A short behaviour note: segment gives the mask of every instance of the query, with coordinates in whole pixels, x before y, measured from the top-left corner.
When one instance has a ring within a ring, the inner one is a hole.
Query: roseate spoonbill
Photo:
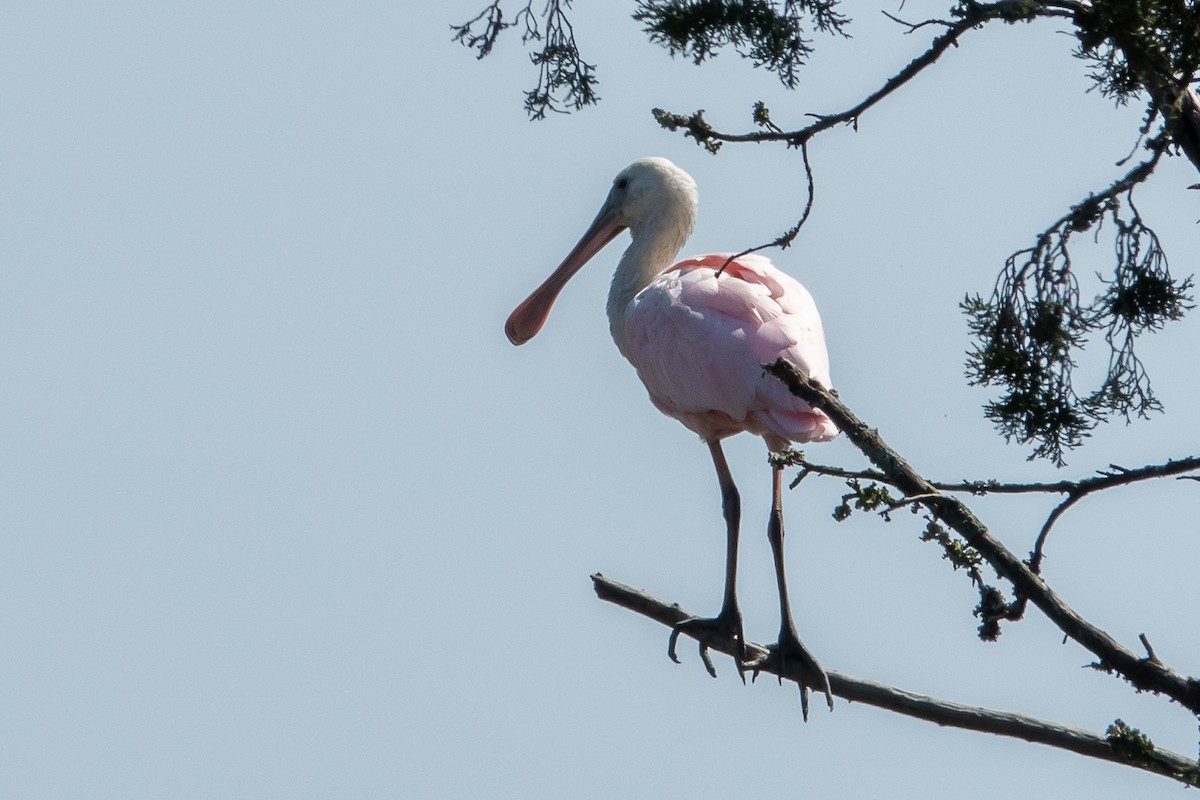
[[[783,356],[826,387],[830,386],[828,359],[820,316],[808,290],[760,256],[702,255],[671,264],[693,229],[698,193],[692,177],[665,158],[644,158],[620,172],[595,220],[558,268],[509,316],[504,330],[512,344],[522,345],[539,332],[563,286],[584,264],[626,228],[633,238],[616,269],[607,303],[611,334],[622,354],[633,364],[658,410],[679,420],[707,443],[719,478],[727,536],[726,571],[722,609],[715,618],[689,618],[673,629],[668,653],[675,661],[675,643],[680,632],[716,631],[734,638],[740,645],[739,674],[765,662],[746,663],[745,638],[735,590],[740,511],[739,495],[721,447],[721,439],[743,431],[762,436],[771,452],[783,451],[789,443],[827,441],[839,433],[829,417],[790,394],[780,381],[763,373],[762,365]],[[773,463],[773,499],[768,528],[778,588],[781,618],[779,638],[766,658],[799,663],[802,672],[801,699],[806,718],[808,686],[824,693],[831,710],[833,705],[827,675],[801,642],[790,611],[784,563],[780,464]],[[708,670],[715,675],[703,643],[699,650]]]

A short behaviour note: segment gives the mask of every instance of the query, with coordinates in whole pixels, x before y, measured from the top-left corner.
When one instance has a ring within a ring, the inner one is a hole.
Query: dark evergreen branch
[[[490,54],[499,35],[508,29],[523,23],[522,42],[526,44],[532,41],[541,42],[541,48],[530,53],[530,60],[538,69],[537,85],[525,94],[525,108],[531,119],[545,119],[547,112],[566,113],[597,103],[595,66],[583,60],[575,40],[574,30],[566,14],[573,0],[547,0],[542,13],[543,30],[532,10],[533,0],[529,0],[510,22],[505,20],[500,0],[495,0],[474,18],[460,25],[452,25],[453,39],[476,51],[479,60]]]
[[[469,48],[477,51],[477,59],[482,59],[491,53],[498,37],[503,31],[515,26],[523,20],[526,26],[526,33],[523,37],[523,42],[535,37],[530,31],[536,31],[536,22],[532,14],[532,0],[525,5],[515,16],[513,22],[505,21],[500,0],[495,0],[476,16],[464,24],[450,26],[453,32],[452,41],[457,41]],[[475,29],[476,23],[482,23],[482,30]]]
[[[1150,108],[1165,121],[1165,127],[1174,144],[1200,169],[1200,102],[1191,86],[1200,67],[1200,4],[1187,0],[1108,0],[1086,4],[1074,16],[1078,46],[1076,54],[1094,67],[1090,77],[1104,94],[1120,104],[1143,92],[1150,97]]]
[[[831,689],[838,697],[851,702],[859,702],[940,725],[1017,738],[1156,773],[1191,786],[1200,786],[1200,765],[1186,757],[1155,746],[1141,733],[1118,720],[1103,735],[1021,714],[965,705],[917,694],[879,683],[828,670]],[[677,604],[671,604],[597,573],[591,576],[598,598],[637,612],[670,628],[692,616]],[[732,638],[696,628],[686,632],[698,639],[702,646],[734,656],[739,646]],[[767,656],[766,647],[748,641],[745,648],[751,659]],[[765,670],[783,679],[796,680],[803,677],[788,670]]]
[[[966,297],[962,304],[972,334],[977,340],[967,357],[967,374],[971,384],[1002,386],[1001,397],[985,404],[985,413],[1007,439],[1036,445],[1031,457],[1045,457],[1063,465],[1065,451],[1080,445],[1097,423],[1115,414],[1144,416],[1161,408],[1152,391],[1147,373],[1133,348],[1137,336],[1181,317],[1190,306],[1191,277],[1177,282],[1171,276],[1156,234],[1143,223],[1129,196],[1133,188],[1150,177],[1170,143],[1166,136],[1158,136],[1146,143],[1152,154],[1102,191],[1088,196],[1039,234],[1034,245],[1011,254],[987,301],[978,295]],[[1071,256],[1071,238],[1107,221],[1113,226],[1116,267],[1105,291],[1089,303],[1083,300]],[[1076,353],[1084,347],[1090,334],[1103,328],[1110,351],[1108,371],[1099,388],[1087,394],[1078,393],[1073,379]],[[1133,215],[1126,218],[1120,195]]]
[[[1002,578],[1010,582],[1018,596],[1026,598],[1041,610],[1061,631],[1098,657],[1100,667],[1115,672],[1138,690],[1165,694],[1193,712],[1200,714],[1200,681],[1180,673],[1155,660],[1140,658],[1074,611],[1027,565],[996,540],[988,529],[961,500],[942,494],[887,445],[876,431],[867,427],[835,396],[787,362],[781,359],[763,367],[784,382],[791,392],[828,415],[854,445],[907,496],[916,498],[936,519],[958,533],[970,547],[974,548]]]
[[[672,56],[683,54],[699,64],[714,56],[724,47],[733,46],[742,57],[777,74],[782,83],[790,89],[798,84],[797,71],[812,53],[812,42],[804,36],[806,17],[818,31],[846,36],[844,29],[850,21],[837,11],[838,0],[784,0],[782,7],[774,0],[639,0],[633,19],[640,22],[651,41],[666,47]]]

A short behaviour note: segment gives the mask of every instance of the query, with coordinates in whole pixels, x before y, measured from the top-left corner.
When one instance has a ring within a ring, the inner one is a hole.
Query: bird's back
[[[829,365],[821,319],[811,295],[799,282],[774,267],[767,258],[750,254],[731,262],[718,277],[716,273],[727,260],[729,254],[712,254],[683,260],[657,276],[629,304],[624,313],[624,341],[617,339],[623,353],[633,363],[657,407],[709,441],[744,431],[762,435],[772,449],[780,449],[790,442],[823,441],[837,436],[837,427],[824,415],[791,394],[778,380],[764,373],[761,365],[783,357],[826,387],[830,387]]]

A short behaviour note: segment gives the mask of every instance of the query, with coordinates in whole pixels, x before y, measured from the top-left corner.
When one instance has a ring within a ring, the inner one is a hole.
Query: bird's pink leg
[[[785,570],[783,545],[784,535],[782,515],[782,466],[773,466],[773,504],[768,527],[768,537],[772,548],[780,602],[781,624],[778,642],[770,647],[767,660],[782,671],[785,665],[794,668],[798,667],[803,676],[799,681],[803,716],[807,721],[808,711],[808,693],[810,687],[825,694],[829,707],[833,710],[833,700],[827,675],[799,638],[790,608]]]
[[[669,643],[668,653],[672,660],[679,664],[675,651],[678,638],[681,633],[709,632],[723,634],[735,640],[738,646],[738,655],[734,658],[744,682],[744,663],[746,659],[745,639],[741,614],[736,597],[737,554],[740,518],[740,497],[718,439],[708,443],[718,476],[722,494],[722,506],[727,532],[726,572],[722,608],[716,618],[691,618],[679,623],[673,628]],[[716,673],[708,653],[708,648],[701,638],[699,647],[701,657],[709,674],[716,678]]]

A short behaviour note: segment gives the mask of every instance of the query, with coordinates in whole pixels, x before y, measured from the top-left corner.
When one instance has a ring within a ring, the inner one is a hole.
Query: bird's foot
[[[792,626],[785,625],[781,629],[778,642],[767,647],[767,654],[760,659],[746,666],[753,671],[753,679],[757,679],[759,672],[765,670],[773,672],[778,675],[781,685],[785,674],[799,684],[803,719],[808,720],[808,704],[810,688],[825,694],[829,709],[833,711],[833,699],[827,674],[803,644]]]
[[[743,682],[745,682],[746,643],[740,610],[736,606],[724,609],[717,617],[711,618],[692,617],[676,624],[673,628],[669,640],[668,655],[676,663],[681,663],[676,654],[676,644],[681,633],[686,633],[696,638],[699,644],[699,654],[708,673],[715,678],[716,672],[709,654],[709,646],[704,639],[714,636],[725,636],[735,641],[735,652],[734,659]]]

